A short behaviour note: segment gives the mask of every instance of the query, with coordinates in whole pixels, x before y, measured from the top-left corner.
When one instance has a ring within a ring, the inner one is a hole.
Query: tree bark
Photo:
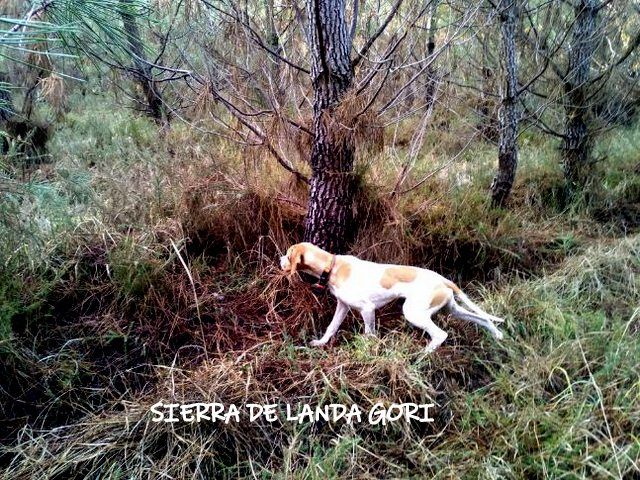
[[[514,182],[518,161],[518,151],[517,140],[519,117],[518,104],[518,91],[516,45],[515,37],[519,16],[517,0],[504,0],[499,4],[504,63],[504,87],[499,115],[499,134],[498,169],[491,186],[492,204],[495,208],[504,206],[510,194]]]
[[[345,18],[345,0],[307,0],[307,12],[309,23],[308,39],[312,60],[311,76],[314,91],[313,124],[314,136],[311,153],[312,172],[309,203],[305,224],[304,239],[334,253],[342,253],[354,232],[352,211],[355,186],[353,175],[353,167],[355,146],[351,133],[335,118],[336,108],[352,85],[354,75],[350,55],[352,45]]]
[[[595,39],[596,22],[599,5],[596,0],[580,0],[575,8],[575,21],[569,57],[569,69],[564,80],[565,104],[565,136],[563,148],[563,163],[565,178],[569,195],[574,194],[578,188],[584,186],[588,176],[589,157],[591,152],[587,119],[589,107],[587,101],[591,62],[597,43]]]
[[[127,36],[127,40],[133,59],[133,65],[131,69],[135,80],[140,86],[144,95],[148,114],[158,123],[162,125],[167,125],[170,120],[169,116],[164,104],[161,92],[160,92],[154,79],[152,69],[147,60],[145,55],[141,38],[137,23],[135,18],[127,9],[128,0],[123,0],[123,7],[121,11],[121,15],[125,32]]]

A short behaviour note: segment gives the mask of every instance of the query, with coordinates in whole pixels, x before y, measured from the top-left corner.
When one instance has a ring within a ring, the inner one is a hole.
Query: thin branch
[[[255,44],[291,67],[306,74],[312,73],[307,69],[292,62],[275,51],[267,45],[264,42],[258,32],[257,32],[251,27],[249,23],[243,20],[238,16],[230,13],[215,6],[210,2],[206,0],[200,0],[208,7],[215,11],[232,18],[235,21],[239,23],[251,33],[250,37]]]
[[[524,111],[529,116],[525,119],[532,122],[533,126],[543,132],[561,139],[566,139],[566,135],[555,130],[550,127],[537,115],[528,108],[522,97],[520,101]]]
[[[627,49],[617,61],[609,66],[608,68],[597,76],[591,79],[590,82],[592,83],[596,82],[605,76],[610,74],[614,68],[619,66],[626,61],[631,54],[640,46],[640,29]]]
[[[394,62],[390,62],[384,77],[381,81],[376,91],[367,104],[363,108],[363,109],[354,116],[354,119],[357,119],[369,110],[377,98],[386,82],[388,78],[392,67]]]
[[[474,133],[469,140],[465,146],[453,157],[448,161],[422,178],[421,180],[412,186],[396,194],[398,195],[403,195],[417,188],[423,184],[429,179],[450,165],[462,155],[479,133]]]
[[[263,144],[283,168],[295,175],[297,179],[309,184],[309,179],[303,174],[297,170],[283,158],[277,150],[272,146],[264,132],[263,132],[256,126],[247,121],[243,116],[242,112],[232,103],[213,90],[212,93],[215,99],[221,102],[234,117],[242,124],[262,140]]]
[[[384,32],[386,28],[398,11],[403,1],[404,0],[397,0],[393,6],[390,12],[373,36],[369,38],[369,39],[358,53],[356,57],[352,62],[352,68],[356,68],[360,62],[367,54],[369,50],[373,45],[376,41]]]
[[[519,96],[524,92],[543,75],[546,71],[549,65],[550,61],[549,57],[545,57],[545,63],[537,73],[524,85],[520,87],[517,91],[517,96]]]
[[[44,12],[47,8],[53,4],[55,0],[44,0],[40,5],[36,7],[34,6],[25,16],[21,22],[15,24],[4,36],[5,37],[11,34],[17,32],[21,28],[27,27],[32,18]]]

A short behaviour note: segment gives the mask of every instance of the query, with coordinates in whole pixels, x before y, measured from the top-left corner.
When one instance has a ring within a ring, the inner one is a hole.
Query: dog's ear
[[[295,245],[292,249],[289,258],[290,263],[291,267],[290,271],[290,275],[296,274],[299,265],[304,263],[304,247],[301,245]]]

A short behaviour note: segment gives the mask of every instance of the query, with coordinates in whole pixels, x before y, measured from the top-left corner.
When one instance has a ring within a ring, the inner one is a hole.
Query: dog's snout
[[[288,270],[290,267],[290,263],[287,256],[281,256],[280,259],[280,266],[282,270]]]

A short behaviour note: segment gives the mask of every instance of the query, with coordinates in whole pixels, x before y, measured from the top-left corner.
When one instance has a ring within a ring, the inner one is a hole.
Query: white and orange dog
[[[321,346],[326,344],[336,333],[350,308],[358,310],[363,318],[366,334],[375,335],[375,310],[397,298],[404,298],[403,313],[409,322],[427,332],[431,338],[426,350],[431,353],[446,340],[448,334],[433,323],[431,316],[446,306],[451,315],[457,318],[473,322],[487,329],[497,339],[502,339],[504,334],[493,324],[504,320],[484,312],[465,295],[457,285],[433,271],[416,267],[382,264],[365,261],[351,255],[333,255],[310,243],[300,243],[290,247],[285,255],[280,258],[281,268],[292,275],[298,271],[303,271],[319,279],[318,284],[329,287],[330,291],[337,299],[337,306],[334,316],[322,338],[311,342],[311,346]],[[468,309],[464,308],[456,302],[456,296]]]

